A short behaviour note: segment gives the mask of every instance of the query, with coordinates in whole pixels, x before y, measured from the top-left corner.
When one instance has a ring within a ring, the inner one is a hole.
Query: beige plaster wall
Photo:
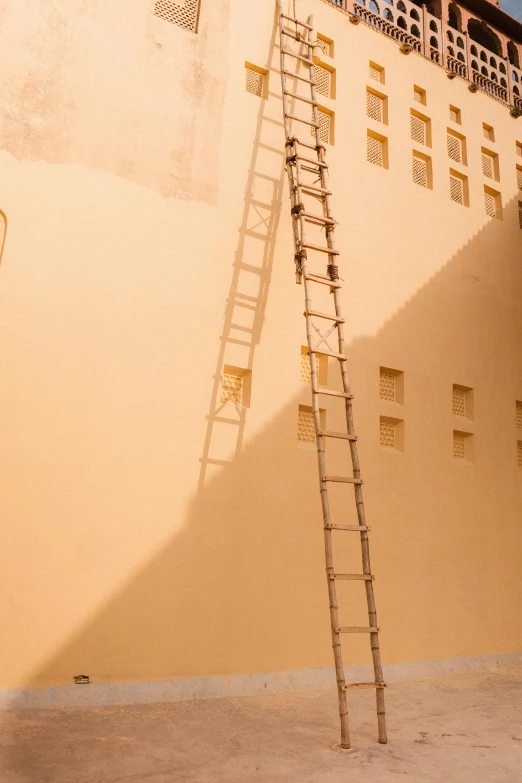
[[[0,33],[2,66],[0,206],[10,221],[0,273],[0,500],[5,542],[0,551],[1,686],[61,684],[80,672],[105,681],[295,669],[332,664],[315,453],[297,444],[297,409],[311,397],[298,375],[304,337],[302,288],[295,285],[286,180],[283,168],[280,88],[272,3],[203,2],[197,37],[150,17],[152,3],[128,0],[124,16],[119,3],[3,0]],[[335,112],[335,143],[328,152],[337,213],[356,409],[385,663],[520,650],[520,574],[522,469],[517,464],[516,399],[522,399],[520,308],[521,279],[515,144],[522,130],[505,108],[416,55],[403,57],[396,44],[319,0],[297,0],[299,15],[315,14],[318,31],[334,40],[338,98],[326,104]],[[369,59],[385,67],[390,169],[382,171],[366,162],[366,131],[365,92]],[[379,446],[379,415],[393,415],[378,398],[380,365],[404,371],[404,453],[386,453]],[[449,103],[461,109],[468,149],[470,208],[449,201],[446,138]],[[463,466],[452,457],[452,383],[475,389],[475,464]],[[433,190],[422,190],[411,182],[410,108],[421,109],[433,121]],[[490,220],[483,211],[482,121],[495,128],[504,220]],[[220,410],[220,377],[224,363],[252,370],[251,406],[247,411]],[[365,604],[361,585],[341,584],[342,620],[364,625]],[[244,61],[269,69],[269,97],[265,101],[244,92]],[[345,645],[345,663],[368,663],[366,638]],[[341,542],[338,565],[357,568],[358,551]],[[352,519],[351,497],[333,499],[338,515]],[[334,429],[341,413],[333,400],[325,405],[328,427]],[[413,83],[427,90],[427,107],[412,103]]]

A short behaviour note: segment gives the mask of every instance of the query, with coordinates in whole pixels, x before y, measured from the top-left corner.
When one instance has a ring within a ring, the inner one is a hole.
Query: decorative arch
[[[510,64],[516,67],[516,68],[520,68],[520,60],[519,56],[518,47],[510,40],[507,45],[507,51],[508,57]]]
[[[490,57],[489,63],[491,67],[496,69],[498,67],[496,59],[494,57]]]
[[[481,71],[482,75],[488,77],[489,75],[487,68],[484,66],[482,66]]]
[[[512,73],[512,80],[515,82],[519,82],[519,78],[518,75],[514,70]]]
[[[465,63],[465,58],[463,53],[462,52],[458,52],[457,57],[458,60],[464,63]]]
[[[403,13],[407,13],[407,9],[403,1],[401,0],[398,1],[397,6],[398,11],[399,11]]]
[[[498,83],[498,78],[495,72],[491,72],[490,77],[492,81]]]
[[[419,14],[416,9],[412,9],[410,12],[410,17],[414,19],[416,21],[420,22],[420,18]]]
[[[376,0],[370,0],[369,5],[369,10],[375,13],[379,14],[381,12],[380,11],[379,7],[375,1]]]
[[[397,26],[402,29],[405,30],[407,30],[407,24],[405,20],[401,15],[397,20]]]
[[[420,31],[416,24],[412,25],[412,26],[410,31],[412,35],[418,38],[420,38]]]
[[[438,49],[438,41],[436,37],[435,36],[431,36],[430,41],[430,46],[433,48]]]
[[[500,82],[501,86],[504,86],[502,87],[507,88],[507,83],[505,78],[501,77]]]
[[[480,53],[480,59],[487,64],[488,60],[486,53],[482,50]]]
[[[472,60],[471,65],[472,69],[476,70],[477,71],[479,70],[479,66],[476,60]]]
[[[453,47],[449,46],[448,45],[447,50],[452,57],[455,57],[454,51]]]
[[[430,30],[436,33],[438,33],[438,27],[435,21],[431,19],[429,27],[430,29]]]
[[[459,48],[464,49],[464,42],[462,38],[461,37],[457,37],[456,43]]]
[[[499,70],[502,74],[506,75],[506,68],[503,62],[500,62],[499,65]]]
[[[468,23],[468,32],[472,40],[502,58],[502,45],[500,39],[492,29],[483,21],[475,19],[470,19]]]
[[[472,46],[471,44],[470,51],[471,55],[478,57],[478,51],[477,47],[473,44]]]
[[[386,8],[383,13],[383,16],[384,18],[392,23],[394,22],[394,18],[392,12],[391,13],[390,9]]]
[[[514,85],[512,89],[514,94],[518,95],[520,94],[518,86]]]
[[[448,22],[449,26],[456,30],[462,31],[462,15],[460,9],[456,3],[451,2],[448,8]]]
[[[451,31],[448,30],[447,33],[447,38],[450,43],[454,43],[454,37]]]

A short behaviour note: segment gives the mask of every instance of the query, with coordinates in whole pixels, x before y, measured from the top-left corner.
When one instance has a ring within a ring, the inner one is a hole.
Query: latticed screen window
[[[300,405],[298,415],[298,441],[309,443],[315,443],[316,438],[314,418],[313,412],[309,409]]]
[[[522,441],[517,441],[517,446],[518,466],[522,467]]]
[[[264,92],[264,82],[265,76],[260,72],[250,67],[246,66],[246,91],[258,97],[262,97]]]
[[[367,115],[372,119],[379,122],[384,122],[384,99],[370,91],[367,91]]]
[[[521,144],[517,142],[516,145],[516,156],[522,158],[522,144]]]
[[[198,16],[200,0],[156,0],[153,11],[154,15],[166,21],[179,26],[186,30],[193,32],[197,31]]]
[[[395,402],[396,400],[396,375],[381,369],[380,374],[380,399],[383,400]]]
[[[519,220],[519,226],[521,230],[522,228],[522,202],[518,202]]]
[[[516,172],[517,176],[517,185],[519,190],[522,191],[522,168],[517,166]]]
[[[330,42],[321,39],[317,39],[316,43],[320,48],[322,51],[326,56],[330,56],[331,49],[331,45]]]
[[[424,188],[428,188],[428,166],[427,161],[414,155],[412,156],[412,178],[414,183]]]
[[[485,153],[482,153],[482,168],[484,176],[493,179],[494,177],[494,166],[493,157]]]
[[[451,200],[455,202],[460,204],[464,204],[464,184],[463,180],[450,174],[450,194]]]
[[[490,141],[493,141],[493,129],[487,125],[483,125],[483,132],[484,138]]]
[[[516,404],[516,425],[518,429],[522,429],[522,402],[517,401]]]
[[[496,196],[485,190],[484,195],[485,211],[488,216],[493,217],[497,217],[497,201]]]
[[[224,403],[230,402],[237,405],[241,405],[242,399],[242,376],[229,373],[224,373],[222,380],[222,391],[221,402]]]
[[[450,121],[457,123],[459,122],[458,111],[458,110],[452,107],[450,107],[449,113],[450,117]]]
[[[461,139],[457,137],[452,134],[447,134],[447,144],[448,154],[451,159],[458,163],[462,163],[462,143]]]
[[[466,417],[466,393],[464,390],[457,387],[453,387],[452,411],[454,415]]]
[[[388,448],[395,448],[395,442],[396,428],[394,424],[381,419],[380,422],[380,446]]]
[[[464,434],[454,431],[453,434],[453,457],[460,459],[466,459],[466,450],[465,441],[466,437]]]
[[[313,70],[314,76],[315,88],[318,93],[327,97],[330,97],[331,89],[331,72],[328,70],[319,66],[314,66]]]
[[[369,77],[374,80],[378,82],[381,82],[381,76],[382,72],[381,70],[370,63],[369,68]]]
[[[331,115],[318,109],[319,126],[320,124],[319,132],[321,141],[328,145],[331,141]]]
[[[411,138],[419,144],[426,145],[426,139],[427,135],[426,130],[427,126],[426,122],[422,119],[412,114],[410,120],[411,134]]]
[[[318,109],[319,134],[322,142],[326,144],[331,144],[332,120],[332,116],[328,113]],[[315,137],[315,128],[311,127],[311,135]],[[313,112],[311,118],[313,121]]]
[[[414,88],[414,92],[413,95],[414,101],[418,103],[423,104],[425,103],[425,92],[419,88]]]
[[[367,161],[377,166],[384,167],[384,142],[380,139],[368,134],[367,139]]]
[[[300,374],[300,379],[302,382],[311,383],[311,372],[310,357],[306,352],[302,351],[301,353]]]

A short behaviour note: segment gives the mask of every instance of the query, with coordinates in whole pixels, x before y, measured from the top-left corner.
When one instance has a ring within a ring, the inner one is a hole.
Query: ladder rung
[[[331,314],[324,313],[319,311],[305,311],[305,316],[312,316],[325,319],[334,321],[338,323],[345,323],[344,318]],[[343,354],[342,357],[346,358]]]
[[[331,352],[332,351],[318,350],[313,349],[308,352],[311,353],[317,353],[321,355],[326,356],[340,360],[347,360],[347,356],[343,354]]]
[[[312,390],[314,394],[322,394],[326,395],[339,397],[347,399],[353,399],[353,395],[351,393],[341,392],[333,390],[328,389],[324,387],[318,387]]]
[[[311,167],[306,165],[302,165],[301,167],[301,171],[305,171],[313,174],[317,176],[318,175],[320,174],[320,167],[312,168]],[[301,185],[301,187],[308,187],[305,185]]]
[[[328,190],[323,188],[317,187],[313,185],[300,184],[299,187],[302,189],[313,191],[317,192],[324,195],[332,195],[332,192]],[[297,185],[294,187],[298,187]]]
[[[328,164],[302,156],[298,154],[294,156],[291,156],[299,160],[312,164],[321,168],[328,168]],[[286,161],[292,163],[294,162],[291,158]]]
[[[364,484],[362,479],[358,479],[351,477],[327,476],[322,476],[320,481],[331,482],[344,483],[348,483],[358,485]]]
[[[332,288],[342,288],[341,284],[330,280],[330,278],[324,277],[317,275],[309,274],[305,275],[305,279],[316,283],[330,286]]]
[[[292,143],[294,144],[298,144],[305,147],[315,151],[317,151],[317,145],[307,143],[307,142],[302,141],[297,138],[293,138]]]
[[[311,213],[303,212],[299,214],[306,219],[311,221],[315,221],[318,223],[323,223],[326,225],[335,225],[336,221],[332,218],[316,215]],[[299,217],[299,215],[296,216]]]
[[[320,128],[319,124],[293,115],[287,114],[284,115],[286,119],[295,120],[311,126],[315,128]]]
[[[380,628],[376,627],[354,627],[348,626],[350,627],[335,627],[334,630],[335,633],[376,633],[380,632]]]
[[[307,23],[299,21],[297,18],[291,17],[281,13],[281,17],[295,24],[297,24],[309,30],[313,30],[313,27],[311,26]]]
[[[301,34],[298,33],[296,34],[289,30],[285,28],[282,28],[281,32],[285,35],[294,40],[302,43],[306,45],[310,45],[308,41],[304,40]]]
[[[310,79],[286,70],[283,70],[283,74],[284,74],[292,78],[294,78],[309,84],[315,84],[315,81],[311,80]]]
[[[340,439],[345,439],[351,441],[356,441],[358,436],[345,433],[330,431],[317,431],[317,435],[325,437]]]
[[[362,574],[349,574],[335,573],[333,574],[328,574],[328,579],[351,580],[373,581],[376,578],[372,575]]]
[[[317,106],[318,102],[299,95],[286,90],[285,89],[284,94],[288,96],[312,105]]]
[[[320,246],[312,245],[314,244],[302,243],[301,247],[313,250],[320,252],[328,253],[330,255],[340,255],[340,251],[331,248]]]
[[[304,62],[310,65],[314,65],[314,61],[310,59],[301,55],[299,55],[287,49],[283,49],[281,50],[283,55],[287,55]]]
[[[363,526],[355,525],[351,526],[349,525],[345,525],[327,524],[325,529],[336,530],[340,530],[354,532],[367,532],[372,529],[368,526]]]
[[[341,688],[341,690],[361,689],[372,688],[383,688],[387,687],[386,683],[382,682],[371,682],[369,683],[356,683],[344,684]]]

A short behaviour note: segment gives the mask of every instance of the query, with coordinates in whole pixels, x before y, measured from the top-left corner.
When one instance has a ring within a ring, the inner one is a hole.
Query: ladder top
[[[293,17],[286,15],[282,13],[281,18],[285,19],[292,22],[292,23],[297,24],[311,31],[313,30],[313,27],[307,23],[301,21]]]

